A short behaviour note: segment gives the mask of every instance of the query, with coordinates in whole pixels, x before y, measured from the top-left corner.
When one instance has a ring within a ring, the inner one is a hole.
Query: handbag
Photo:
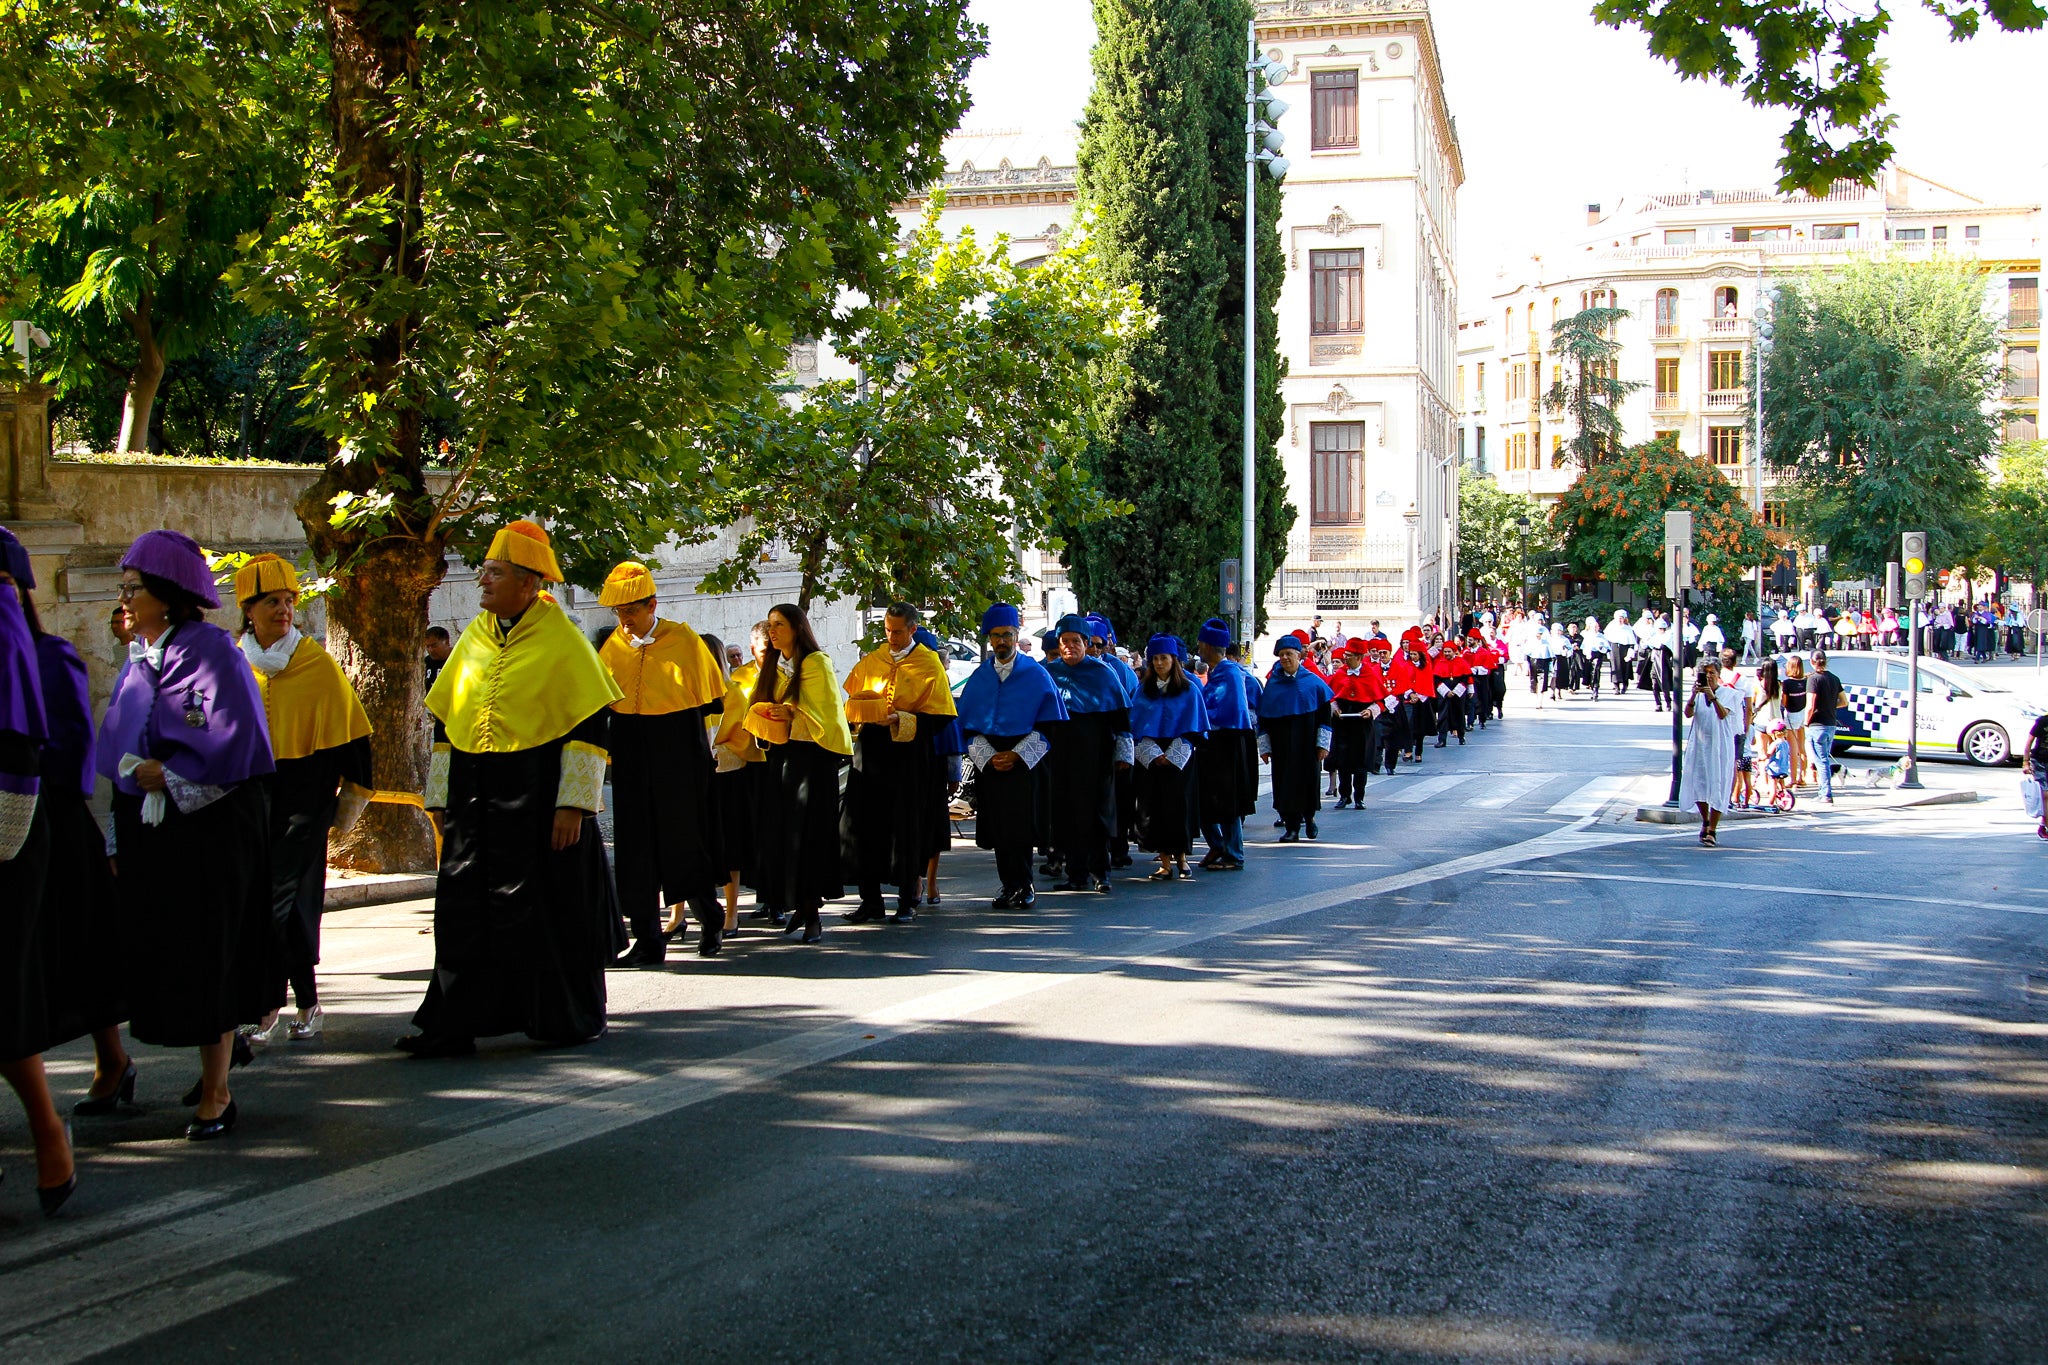
[[[2038,821],[2043,818],[2043,802],[2041,784],[2032,773],[2022,776],[2022,803],[2027,816]]]

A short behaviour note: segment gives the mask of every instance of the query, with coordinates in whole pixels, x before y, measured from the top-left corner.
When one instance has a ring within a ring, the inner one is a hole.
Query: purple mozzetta
[[[263,707],[248,661],[226,631],[202,620],[178,624],[160,638],[161,664],[156,666],[134,652],[119,674],[95,747],[95,770],[131,796],[141,789],[117,770],[125,752],[160,761],[185,782],[222,788],[275,770]]]

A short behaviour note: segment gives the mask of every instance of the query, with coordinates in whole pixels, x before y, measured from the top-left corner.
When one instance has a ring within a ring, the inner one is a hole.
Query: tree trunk
[[[145,290],[127,319],[138,344],[138,359],[132,371],[125,395],[122,418],[116,450],[120,452],[142,452],[147,450],[152,409],[165,369],[164,357],[155,337],[151,312],[151,295]]]
[[[344,463],[331,454],[322,475],[302,496],[296,507],[315,557],[338,568],[339,587],[329,599],[329,647],[357,689],[374,728],[374,773],[379,792],[420,793],[424,784],[429,739],[421,706],[421,639],[429,596],[444,572],[445,539],[429,529],[433,506],[424,484],[418,405],[395,391],[404,381],[399,365],[419,318],[410,315],[362,324],[372,367],[365,386],[400,414],[387,448]],[[354,203],[388,192],[398,211],[381,241],[355,261],[366,283],[396,275],[418,282],[425,267],[418,244],[420,177],[416,153],[397,128],[396,95],[418,79],[420,7],[386,0],[329,0],[326,11],[332,73],[329,106],[340,189]],[[422,811],[408,804],[377,802],[330,853],[336,864],[368,871],[419,871],[434,867],[432,831]],[[388,526],[376,534],[331,525],[332,498],[341,491],[363,493],[393,487],[400,496]]]

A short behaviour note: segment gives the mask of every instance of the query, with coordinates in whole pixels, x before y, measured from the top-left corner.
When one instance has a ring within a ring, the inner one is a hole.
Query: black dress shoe
[[[1308,819],[1305,823],[1305,837],[1310,840],[1316,840],[1319,836],[1319,831],[1317,823],[1314,819]]]
[[[185,1137],[191,1141],[203,1141],[224,1137],[234,1129],[238,1115],[237,1101],[232,1100],[216,1118],[208,1119],[195,1118],[186,1128]]]
[[[721,950],[724,934],[722,925],[706,925],[702,928],[697,952],[700,957],[715,957]]]
[[[1286,829],[1275,842],[1284,843],[1294,843],[1300,841],[1300,836],[1297,830],[1293,829]]]
[[[1016,903],[1017,890],[1005,887],[991,902],[991,908],[997,910],[1013,909]]]
[[[854,910],[844,913],[843,918],[850,923],[880,922],[888,917],[886,909],[880,902],[862,901]]]
[[[1057,891],[1082,892],[1090,889],[1089,878],[1084,874],[1056,883],[1051,889]]]
[[[905,904],[898,907],[893,916],[893,922],[898,923],[913,923],[916,919],[916,908],[914,904]]]
[[[611,965],[616,968],[627,969],[664,966],[666,959],[666,940],[658,936],[640,939],[631,950],[615,959]]]
[[[430,1035],[425,1033],[398,1040],[395,1046],[415,1059],[467,1057],[475,1054],[476,1048],[474,1038],[451,1035]]]
[[[1063,859],[1056,857],[1048,857],[1039,869],[1041,874],[1050,877],[1059,877],[1064,875],[1065,867]]]
[[[42,1215],[46,1218],[53,1217],[76,1191],[78,1184],[78,1178],[75,1170],[65,1183],[54,1187],[37,1187],[37,1195]]]
[[[73,1104],[72,1115],[80,1117],[101,1117],[115,1114],[120,1108],[133,1105],[137,1073],[135,1065],[131,1058],[126,1066],[115,1091],[108,1095],[97,1097],[89,1095]]]
[[[1107,876],[1097,877],[1091,876],[1089,889],[1100,895],[1112,895],[1112,886],[1111,881]]]
[[[1112,869],[1121,869],[1133,866],[1133,860],[1126,854],[1120,854],[1112,857],[1110,865]]]
[[[1035,905],[1035,890],[1030,886],[1017,889],[1011,908],[1022,910],[1032,909]]]

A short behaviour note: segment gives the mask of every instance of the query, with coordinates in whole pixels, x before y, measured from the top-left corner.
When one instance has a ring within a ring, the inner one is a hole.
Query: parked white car
[[[1919,665],[1918,750],[1927,754],[1957,754],[1979,765],[1996,766],[2013,760],[2042,709],[2002,686],[1923,656]],[[1830,652],[1828,666],[1844,686],[1843,704],[1838,711],[1837,754],[1856,746],[1902,752],[1906,746],[1909,662],[1903,650]]]

